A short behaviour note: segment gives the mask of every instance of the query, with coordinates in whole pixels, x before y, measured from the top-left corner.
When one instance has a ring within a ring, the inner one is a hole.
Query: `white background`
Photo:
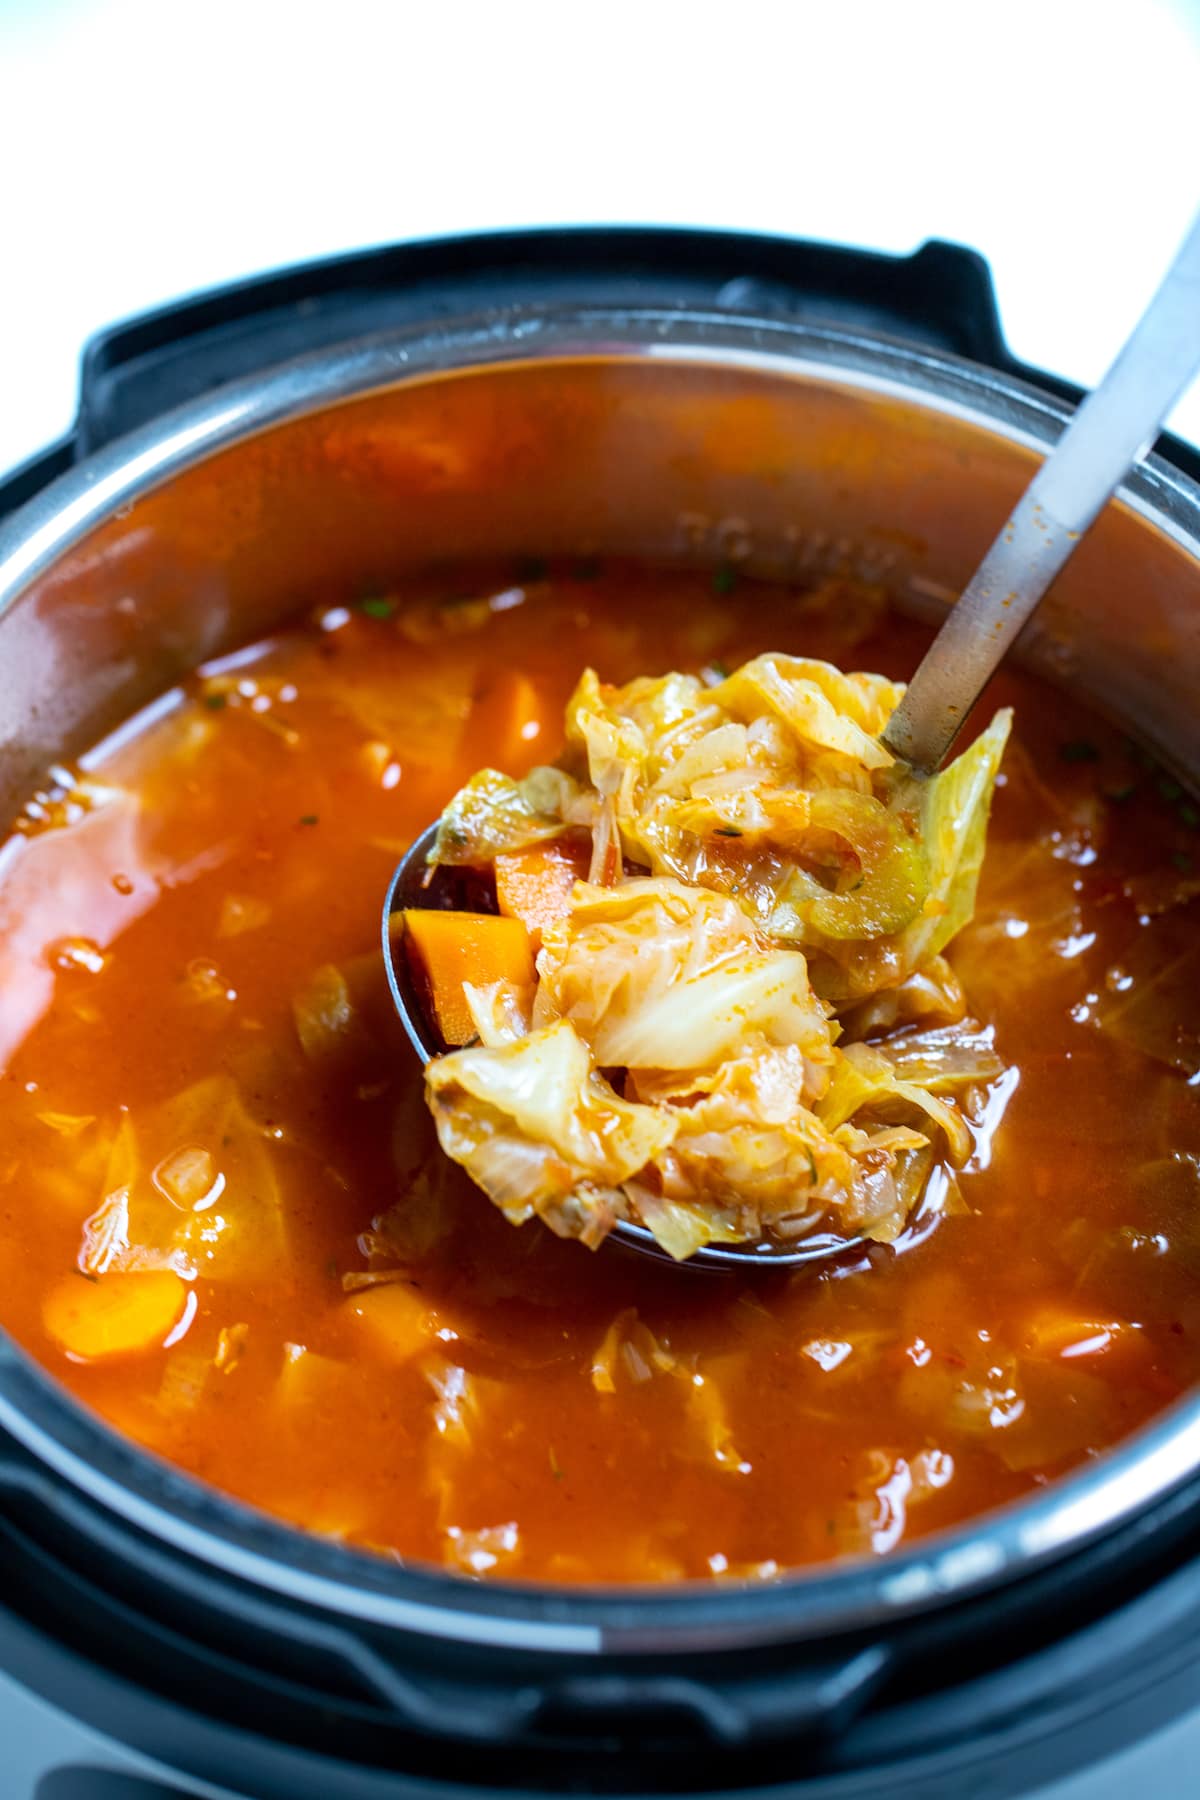
[[[689,223],[775,231],[907,252],[931,235],[972,243],[990,257],[1009,343],[1021,358],[1088,384],[1097,380],[1141,309],[1200,201],[1200,0],[802,0],[478,0],[291,0],[0,0],[0,471],[33,453],[70,423],[81,344],[97,328],[150,306],[268,267],[392,239],[479,228],[562,222]],[[1194,1789],[1194,1722],[1061,1788],[1061,1800],[1137,1791],[1167,1798]],[[1200,443],[1200,391],[1176,410],[1174,428]]]
[[[1098,378],[1144,303],[1200,200],[1200,0],[823,0],[604,0],[322,0],[204,0],[0,0],[0,470],[32,453],[69,423],[79,350],[90,332],[124,315],[230,278],[332,251],[414,235],[518,224],[601,221],[691,223],[774,230],[907,252],[931,234],[975,244],[991,258],[1008,338],[1020,357],[1088,384]],[[1175,428],[1200,441],[1200,392],[1176,411]]]

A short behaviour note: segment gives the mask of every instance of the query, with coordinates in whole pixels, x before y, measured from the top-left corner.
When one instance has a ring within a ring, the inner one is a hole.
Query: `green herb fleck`
[[[1194,829],[1200,826],[1200,811],[1191,802],[1185,801],[1178,806],[1178,815],[1182,823],[1189,827]]]
[[[733,592],[737,584],[738,579],[736,570],[728,566],[722,566],[713,572],[711,585],[714,593],[718,595],[727,595]]]
[[[743,834],[740,829],[728,826],[715,827],[715,834],[727,838],[740,838]]]
[[[331,1256],[327,1261],[325,1268],[325,1274],[331,1279],[337,1279],[339,1273],[337,1260],[336,1257]]]
[[[1171,777],[1164,775],[1159,777],[1156,785],[1159,793],[1163,799],[1172,804],[1182,799],[1184,791],[1179,783]]]
[[[550,1470],[554,1480],[559,1481],[563,1480],[563,1471],[559,1463],[553,1446],[550,1446],[548,1453]]]
[[[367,616],[376,619],[385,620],[391,617],[395,611],[397,603],[394,598],[383,596],[369,596],[359,601],[359,609]]]
[[[1122,804],[1128,801],[1137,791],[1137,783],[1130,782],[1105,791],[1105,798],[1111,802],[1118,804]]]
[[[1193,858],[1189,853],[1182,851],[1174,851],[1170,859],[1175,868],[1181,872],[1186,874],[1191,872],[1193,867]]]
[[[204,704],[207,709],[215,712],[224,709],[227,703],[227,696],[222,693],[210,693],[204,696]]]
[[[1067,763],[1087,763],[1099,761],[1099,751],[1091,741],[1083,739],[1064,742],[1060,747],[1060,757]]]
[[[309,813],[301,816],[298,822],[302,826],[308,827],[315,826],[319,823],[319,815],[313,813]]]

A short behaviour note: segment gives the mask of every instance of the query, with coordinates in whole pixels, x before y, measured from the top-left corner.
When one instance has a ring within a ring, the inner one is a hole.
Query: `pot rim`
[[[1200,1395],[1186,1396],[1095,1462],[1055,1480],[1045,1489],[876,1561],[860,1559],[796,1572],[769,1583],[570,1588],[464,1580],[428,1565],[406,1566],[300,1531],[213,1489],[124,1438],[87,1410],[0,1329],[0,1426],[46,1467],[127,1523],[235,1579],[366,1624],[491,1649],[574,1655],[694,1653],[809,1639],[874,1628],[1017,1578],[1126,1523],[1200,1473]],[[114,442],[47,486],[0,527],[0,619],[27,588],[92,530],[189,467],[278,425],[389,388],[534,363],[649,359],[719,365],[888,396],[958,419],[1034,450],[1051,446],[1072,412],[1068,406],[1021,381],[958,358],[877,334],[694,309],[520,305],[444,325],[374,335],[295,359],[217,390]],[[1161,457],[1144,457],[1117,491],[1118,498],[1200,561],[1200,487]]]

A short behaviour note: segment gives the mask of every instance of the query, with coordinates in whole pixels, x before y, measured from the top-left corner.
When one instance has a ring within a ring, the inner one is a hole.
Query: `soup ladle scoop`
[[[938,770],[990,676],[1131,465],[1148,448],[1167,414],[1200,369],[1200,220],[1198,216],[1151,303],[1100,385],[1086,397],[1034,477],[930,646],[881,738],[886,747],[921,780]],[[409,908],[487,908],[491,897],[473,872],[428,864],[437,831],[436,821],[415,840],[391,877],[383,906],[382,947],[390,993],[406,1034],[424,1064],[445,1050],[427,1010],[413,967],[394,929],[394,915]],[[711,1244],[694,1252],[681,1266],[691,1270],[747,1270],[750,1266],[781,1268],[819,1261],[859,1245],[863,1240],[815,1233],[789,1246],[765,1239],[736,1246]],[[646,1227],[619,1220],[612,1235],[633,1249],[670,1260]]]

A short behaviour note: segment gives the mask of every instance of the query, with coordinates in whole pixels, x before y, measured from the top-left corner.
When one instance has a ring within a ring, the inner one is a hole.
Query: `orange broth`
[[[1196,963],[1196,815],[1186,797],[1078,702],[1009,670],[986,700],[1016,707],[976,918],[950,951],[976,1015],[992,1023],[1009,1072],[973,1103],[978,1151],[961,1180],[968,1215],[915,1219],[900,1241],[807,1273],[698,1278],[609,1247],[597,1253],[506,1222],[436,1150],[416,1064],[389,1014],[377,950],[380,900],[403,847],[474,770],[492,762],[516,774],[557,754],[563,704],[586,663],[612,682],[780,650],[905,677],[927,633],[852,589],[799,590],[684,573],[566,568],[406,591],[325,612],[204,672],[85,759],[86,780],[114,793],[69,795],[69,770],[34,803],[0,858],[0,1285],[3,1324],[82,1401],[134,1439],[215,1486],[309,1529],[471,1574],[579,1583],[761,1575],[850,1553],[878,1553],[1019,1496],[1113,1444],[1190,1386],[1200,1371],[1200,1095],[1186,1074],[1096,1025],[1107,1004],[1176,953]],[[196,1272],[168,1346],[72,1360],[46,1328],[48,1296],[75,1280],[83,1230],[116,1180],[152,1197],[156,1217],[185,1218],[159,1190],[178,1150],[206,1152],[221,1189],[187,1224]],[[372,1270],[404,1279],[360,1286]]]

